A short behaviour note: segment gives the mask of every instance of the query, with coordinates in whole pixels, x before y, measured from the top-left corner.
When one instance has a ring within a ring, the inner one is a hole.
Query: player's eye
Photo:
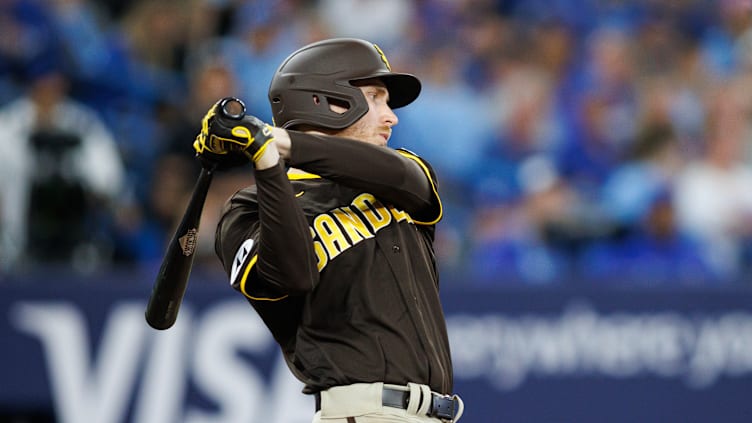
[[[369,87],[364,89],[363,90],[364,96],[370,101],[376,103],[388,103],[388,99],[389,95],[387,89],[382,89],[378,87]]]
[[[372,101],[377,102],[384,103],[388,103],[388,97],[385,92],[374,91],[373,93],[369,94],[369,98],[370,97]]]

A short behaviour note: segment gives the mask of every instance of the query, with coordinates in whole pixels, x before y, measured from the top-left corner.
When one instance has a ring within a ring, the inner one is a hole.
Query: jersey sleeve
[[[380,199],[408,212],[418,224],[436,224],[441,218],[443,213],[436,176],[428,163],[413,153],[406,150],[396,150],[334,136],[311,134],[288,130],[292,145],[289,165],[356,189],[366,190]]]
[[[218,227],[215,242],[215,248],[229,278],[231,286],[249,299],[275,301],[288,297],[283,290],[262,282],[259,277],[255,266],[258,260],[258,249],[260,238],[260,227],[257,210],[253,211],[236,206],[225,213]]]
[[[299,295],[310,291],[318,280],[318,273],[309,226],[303,212],[297,204],[291,186],[281,165],[270,169],[256,172],[256,190],[242,190],[229,200],[216,230],[215,249],[228,275],[232,286],[251,300],[277,301],[289,295]]]

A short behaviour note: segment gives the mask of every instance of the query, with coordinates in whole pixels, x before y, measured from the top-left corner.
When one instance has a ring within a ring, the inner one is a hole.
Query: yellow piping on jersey
[[[443,206],[439,195],[437,190],[433,179],[427,167],[420,158],[404,150],[395,150],[401,155],[410,159],[414,161],[421,167],[428,178],[430,182],[432,190],[435,196],[438,201],[439,209],[439,213],[436,219],[432,221],[428,222],[424,222],[413,219],[416,224],[429,225],[435,224],[441,220],[443,216]]]
[[[310,173],[305,172],[297,173],[291,173],[289,171],[287,175],[289,180],[294,180],[315,179],[321,179],[321,176]]]
[[[281,297],[275,298],[254,297],[247,293],[246,289],[246,285],[247,279],[251,269],[255,264],[258,258],[257,254],[252,257],[252,258],[247,266],[242,278],[240,282],[240,290],[243,295],[252,300],[261,301],[278,301],[284,299],[288,297],[288,294]]]

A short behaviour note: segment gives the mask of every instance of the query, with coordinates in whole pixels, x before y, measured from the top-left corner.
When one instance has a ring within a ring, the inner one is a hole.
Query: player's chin
[[[372,137],[374,138],[362,139],[361,140],[362,142],[376,146],[383,147],[385,147],[387,143],[385,139],[378,137],[380,138]]]
[[[389,137],[389,136],[380,134],[374,137],[373,136],[373,141],[372,143],[379,146],[386,147],[388,143]]]
[[[357,138],[360,141],[369,144],[377,146],[385,147],[388,142],[388,137],[378,134],[371,136],[365,136]]]

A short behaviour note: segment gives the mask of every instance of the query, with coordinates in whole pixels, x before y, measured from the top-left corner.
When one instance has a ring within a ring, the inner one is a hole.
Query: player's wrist
[[[272,134],[274,138],[274,143],[278,152],[280,158],[287,161],[290,157],[291,147],[291,140],[289,134],[286,129],[275,127],[272,130]]]
[[[266,146],[264,150],[261,155],[257,157],[256,161],[252,161],[256,170],[263,170],[268,169],[275,166],[279,163],[280,159],[280,154],[277,147],[276,142],[269,142]]]

